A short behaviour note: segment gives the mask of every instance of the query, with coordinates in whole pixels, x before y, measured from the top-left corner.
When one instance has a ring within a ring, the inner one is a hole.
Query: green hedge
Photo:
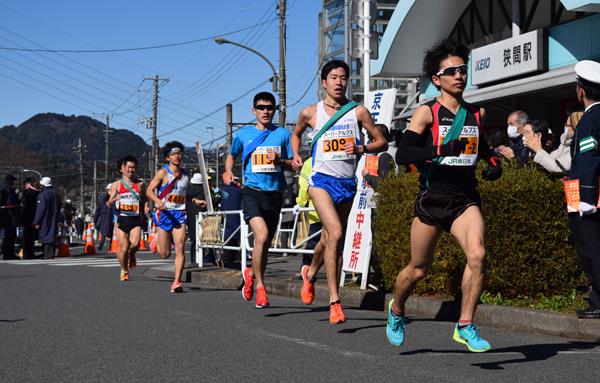
[[[576,289],[583,289],[586,283],[573,247],[565,241],[569,234],[561,182],[533,165],[518,169],[504,161],[504,173],[501,179],[491,182],[479,179],[479,189],[483,202],[483,214],[486,226],[485,242],[487,265],[487,272],[485,290],[493,294],[499,293],[507,297],[567,294]],[[379,261],[376,267],[382,275],[386,288],[393,289],[397,273],[410,261],[410,226],[414,216],[414,205],[418,187],[418,178],[416,174],[404,174],[381,181],[377,199],[378,206],[375,221],[374,241]],[[465,256],[461,249],[449,234],[443,233],[436,251],[433,266],[427,278],[419,283],[415,293],[447,297],[453,296],[458,292],[465,264]]]

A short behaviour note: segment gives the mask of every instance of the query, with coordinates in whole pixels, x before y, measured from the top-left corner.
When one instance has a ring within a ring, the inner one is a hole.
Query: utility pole
[[[279,0],[279,65],[278,84],[280,108],[279,113],[279,124],[281,127],[285,127],[286,117],[286,66],[285,62],[286,48],[286,0]]]
[[[96,207],[97,197],[97,162],[98,161],[94,160],[93,171],[93,191],[92,210],[95,211],[97,206]],[[83,214],[82,211],[81,214]]]
[[[77,146],[72,147],[73,151],[79,155],[79,160],[80,182],[80,213],[83,214],[84,212],[84,192],[83,169],[83,152],[87,151],[86,146],[82,144],[81,138],[79,138]]]
[[[109,128],[110,120],[110,116],[109,114],[105,114],[105,171],[106,183],[110,182],[109,181],[109,169],[108,171],[109,165],[109,138],[110,126]]]
[[[153,82],[154,93],[153,102],[152,134],[152,167],[151,171],[152,173],[151,177],[153,177],[157,170],[158,166],[158,153],[157,130],[158,102],[159,82],[162,81],[168,82],[170,80],[168,78],[162,79],[157,75],[154,77],[145,77],[144,80],[152,80]]]
[[[227,140],[226,142],[227,148],[230,148],[232,143],[232,130],[233,125],[232,120],[232,104],[228,103],[227,105],[226,103],[226,130]]]

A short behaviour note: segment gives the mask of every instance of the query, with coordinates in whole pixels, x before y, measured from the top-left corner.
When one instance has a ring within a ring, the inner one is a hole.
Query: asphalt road
[[[0,382],[87,382],[270,381],[310,381],[497,382],[517,381],[544,382],[600,382],[600,344],[503,331],[482,327],[481,332],[494,346],[493,352],[474,355],[451,339],[453,323],[414,319],[408,326],[406,344],[400,348],[390,347],[385,336],[386,315],[382,312],[346,309],[347,324],[330,326],[326,307],[303,306],[300,301],[270,296],[272,308],[257,310],[252,303],[243,300],[240,292],[200,289],[187,285],[185,294],[170,294],[170,282],[149,279],[141,275],[144,269],[165,262],[154,256],[144,255],[139,258],[144,264],[133,271],[129,282],[118,282],[119,269],[114,257],[83,257],[46,261],[0,261]]]

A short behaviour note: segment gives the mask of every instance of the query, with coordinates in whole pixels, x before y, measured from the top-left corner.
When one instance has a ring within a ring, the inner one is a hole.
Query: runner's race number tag
[[[327,131],[322,137],[322,142],[323,160],[341,160],[354,159],[356,154],[349,154],[345,153],[345,145],[348,143],[355,144],[354,131],[351,129],[344,129],[340,130]]]
[[[451,166],[473,166],[476,164],[478,156],[478,151],[479,131],[477,126],[464,126],[459,136],[458,140],[466,142],[467,144],[465,148],[458,157],[445,157],[440,164]],[[446,125],[439,127],[439,133],[438,142],[443,142],[444,138],[452,126]]]
[[[279,172],[281,168],[279,163],[281,158],[281,146],[258,146],[252,154],[251,160],[252,162],[252,173],[266,173]]]

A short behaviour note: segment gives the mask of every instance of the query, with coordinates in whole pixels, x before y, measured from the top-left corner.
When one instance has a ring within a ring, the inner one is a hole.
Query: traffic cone
[[[152,253],[155,254],[157,253],[157,246],[158,238],[156,226],[153,223],[152,225],[152,239],[148,241],[149,243],[149,248]]]
[[[58,251],[58,257],[69,257],[70,255],[70,249],[68,236],[64,235],[64,231],[60,236],[59,238]]]
[[[146,251],[148,250],[145,239],[144,238],[144,234],[142,231],[141,235],[139,249],[141,251]]]
[[[84,249],[84,255],[94,255],[96,254],[93,237],[91,225],[88,225],[88,228],[86,232],[86,241]]]
[[[118,242],[116,228],[116,223],[113,232],[113,234],[111,240],[111,244],[109,253],[113,253],[116,254],[118,249]]]

